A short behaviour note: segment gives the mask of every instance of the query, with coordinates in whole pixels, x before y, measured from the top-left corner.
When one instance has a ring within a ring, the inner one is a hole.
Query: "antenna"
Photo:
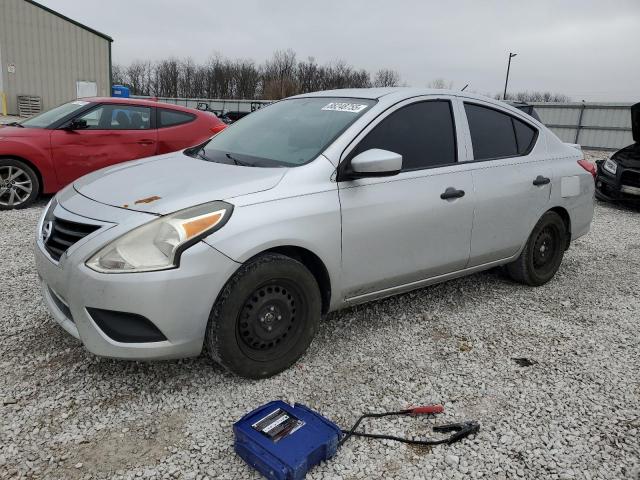
[[[466,84],[461,90],[462,91],[464,91],[469,85],[470,84]]]

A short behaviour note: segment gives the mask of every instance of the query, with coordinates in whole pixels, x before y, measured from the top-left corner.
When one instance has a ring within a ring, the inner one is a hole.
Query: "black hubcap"
[[[271,358],[287,352],[295,341],[301,328],[302,322],[301,316],[304,310],[304,298],[299,289],[292,283],[283,280],[270,282],[256,289],[245,302],[240,312],[237,322],[237,331],[241,347],[248,356],[256,360]]]
[[[554,228],[547,226],[539,232],[534,244],[533,255],[533,265],[536,270],[544,270],[552,266],[556,258],[558,245],[558,236]]]

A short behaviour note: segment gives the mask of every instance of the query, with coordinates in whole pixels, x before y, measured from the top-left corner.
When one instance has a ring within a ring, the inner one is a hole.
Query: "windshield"
[[[204,147],[189,153],[205,160],[246,166],[263,167],[292,167],[304,164],[314,159],[339,135],[374,104],[375,100],[345,98],[319,97],[285,100],[268,106],[246,116],[211,139]]]
[[[21,126],[33,128],[46,128],[65,117],[78,111],[90,104],[90,102],[78,100],[71,102],[59,106],[26,120],[21,123]]]

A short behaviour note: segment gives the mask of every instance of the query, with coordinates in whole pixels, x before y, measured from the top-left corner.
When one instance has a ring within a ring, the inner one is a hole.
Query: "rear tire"
[[[517,282],[533,286],[540,286],[552,279],[559,268],[562,261],[567,243],[567,228],[561,217],[557,213],[549,211],[544,214],[534,228],[523,251],[516,261],[506,265],[506,270],[509,276]]]
[[[8,158],[0,158],[0,210],[5,210],[20,209],[28,207],[37,199],[40,189],[40,185],[38,177],[32,168],[22,161]]]
[[[287,256],[269,253],[255,258],[242,266],[225,285],[211,311],[207,328],[205,341],[208,352],[212,359],[233,373],[248,378],[266,378],[283,371],[300,358],[307,349],[315,335],[321,314],[321,299],[318,285],[314,277],[303,264]]]

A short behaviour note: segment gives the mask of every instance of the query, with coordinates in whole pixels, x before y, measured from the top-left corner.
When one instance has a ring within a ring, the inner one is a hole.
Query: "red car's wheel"
[[[38,195],[40,187],[38,177],[31,167],[20,160],[0,158],[0,210],[5,210],[25,208],[35,201]]]

